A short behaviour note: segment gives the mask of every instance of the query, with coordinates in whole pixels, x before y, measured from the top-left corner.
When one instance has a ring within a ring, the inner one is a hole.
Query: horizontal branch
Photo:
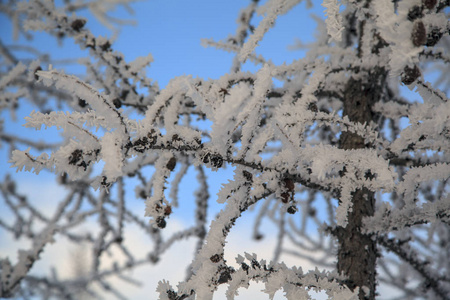
[[[419,260],[416,253],[411,249],[406,250],[403,245],[400,241],[388,238],[385,236],[378,236],[376,239],[378,243],[384,247],[389,251],[393,252],[399,257],[406,262],[415,270],[421,275],[424,280],[423,288],[430,289],[438,296],[443,300],[448,299],[448,295],[450,294],[450,290],[446,290],[440,283],[444,281],[450,283],[450,278],[437,274],[433,270],[428,267],[428,262]]]

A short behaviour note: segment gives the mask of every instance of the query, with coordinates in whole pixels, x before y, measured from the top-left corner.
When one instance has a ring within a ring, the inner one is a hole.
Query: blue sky
[[[171,0],[156,0],[132,3],[133,15],[120,8],[113,12],[114,17],[135,20],[136,26],[124,25],[113,45],[114,49],[123,53],[126,60],[131,61],[137,57],[152,54],[154,61],[148,69],[148,76],[159,83],[161,89],[175,76],[190,75],[206,78],[217,78],[229,72],[234,54],[211,48],[206,48],[201,45],[201,39],[208,38],[218,41],[225,39],[237,29],[236,20],[241,9],[247,6],[250,1],[235,0],[225,1],[215,1],[197,0],[193,1]],[[319,5],[307,10],[305,4],[301,3],[286,15],[280,16],[275,27],[270,30],[256,49],[256,53],[270,59],[276,64],[288,63],[303,56],[303,51],[291,51],[287,48],[298,38],[305,42],[312,41],[316,23],[309,17],[309,13],[315,13],[323,17],[323,7]],[[57,60],[74,59],[87,56],[87,51],[82,51],[68,38],[59,44],[45,33],[37,32],[30,44],[43,53],[50,53],[51,57]],[[25,122],[24,118],[35,108],[25,102],[20,105],[16,120],[12,120],[9,112],[2,112],[2,117],[5,121],[5,127],[7,132],[29,137],[39,140],[54,141],[60,140],[56,128],[37,131],[21,127]],[[112,32],[103,26],[86,11],[82,11],[78,14],[88,19],[86,26],[97,36],[111,36]],[[26,39],[22,37],[17,41],[13,41],[11,26],[0,14],[0,24],[2,40],[6,45],[24,43]],[[50,180],[54,176],[44,171],[39,176],[29,173],[19,173],[15,175],[27,181]],[[7,150],[3,147],[0,151],[0,177],[7,172],[15,172],[9,168]],[[54,68],[65,68],[67,73],[82,75],[84,68],[76,64],[68,65],[54,64]],[[214,195],[223,180],[211,182],[211,191]],[[251,70],[258,68],[247,62],[245,68]],[[255,26],[262,17],[256,16]],[[23,150],[27,147],[19,145],[19,149]],[[27,56],[24,52],[19,52],[19,55]]]
[[[217,78],[229,71],[233,55],[213,48],[206,48],[201,45],[201,38],[211,38],[217,41],[225,38],[236,31],[236,22],[240,9],[246,6],[250,1],[235,0],[225,1],[208,1],[202,0],[190,1],[170,0],[139,1],[131,5],[135,15],[127,14],[124,9],[117,9],[113,15],[125,19],[131,19],[137,22],[137,26],[123,26],[118,38],[113,45],[114,49],[123,53],[127,61],[132,61],[137,57],[152,54],[154,61],[148,69],[148,76],[159,83],[162,89],[172,78],[182,75],[190,75],[206,78]],[[300,38],[303,42],[312,41],[315,24],[308,16],[312,11],[323,16],[323,8],[319,5],[312,10],[306,10],[303,2],[286,15],[280,17],[275,27],[269,32],[256,50],[257,54],[261,54],[278,64],[300,58],[304,54],[300,51],[290,51],[286,48],[294,42],[295,38]],[[50,53],[51,57],[57,60],[66,59],[75,59],[87,56],[87,51],[82,51],[69,39],[65,39],[61,44],[57,43],[53,37],[49,37],[46,33],[36,32],[30,44],[43,53]],[[11,24],[5,20],[4,16],[0,14],[0,30],[3,42],[7,45],[25,43],[23,36],[17,41],[12,40]],[[89,20],[86,26],[96,35],[111,36],[111,31],[102,26],[86,11],[82,11],[78,14],[85,17]],[[84,69],[76,64],[68,65],[55,64],[54,68],[65,68],[66,72],[78,75],[83,73]],[[24,124],[23,117],[28,115],[33,108],[22,104],[17,119],[18,124]],[[14,131],[28,135],[30,131],[14,126]],[[12,124],[8,114],[1,113],[8,124]],[[255,69],[251,63],[246,63],[247,69]],[[28,57],[24,52],[17,52],[20,56]],[[44,137],[48,139],[48,131]],[[0,162],[4,165],[4,158]],[[262,19],[258,16],[256,20]]]
[[[136,18],[140,24],[136,27],[124,27],[115,47],[122,52],[130,59],[152,53],[155,61],[149,69],[149,76],[157,80],[163,88],[170,79],[176,76],[188,74],[205,78],[217,78],[229,71],[233,55],[216,49],[201,47],[201,38],[211,38],[217,41],[224,39],[235,32],[237,26],[236,21],[240,11],[249,1],[236,0],[226,1],[168,1],[159,0],[155,1],[136,3]],[[280,17],[275,28],[267,34],[256,51],[278,64],[300,58],[299,52],[288,51],[287,46],[293,43],[295,37],[299,37],[306,41],[311,41],[315,23],[307,15],[312,11],[307,11],[304,4],[301,4],[287,15]],[[317,14],[322,12],[323,7],[319,6],[314,10]],[[298,17],[302,15],[306,17]]]

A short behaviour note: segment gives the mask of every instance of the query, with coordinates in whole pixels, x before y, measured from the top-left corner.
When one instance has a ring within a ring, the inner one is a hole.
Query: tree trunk
[[[361,233],[362,221],[364,217],[374,215],[375,193],[365,188],[355,191],[352,195],[352,211],[348,213],[348,223],[346,227],[338,227],[336,233],[338,240],[338,259],[337,266],[338,272],[347,276],[348,280],[347,284],[352,290],[356,287],[360,287],[359,299],[375,299],[376,281],[376,266],[377,250],[376,243],[367,235]],[[352,122],[369,123],[375,118],[371,108],[374,102],[378,101],[382,84],[380,83],[385,79],[385,74],[381,69],[374,73],[368,72],[363,81],[351,78],[348,82],[344,92],[343,115],[348,117]],[[340,139],[340,148],[348,150],[366,148],[372,145],[365,145],[364,138],[353,133],[347,132],[342,132]],[[366,287],[371,291],[366,294],[361,287]],[[369,173],[364,176],[370,176]]]

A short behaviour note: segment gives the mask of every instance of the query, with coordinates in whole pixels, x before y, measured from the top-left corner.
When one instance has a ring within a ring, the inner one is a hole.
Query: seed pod
[[[167,163],[166,166],[170,171],[173,171],[176,165],[176,159],[175,157],[171,157]]]
[[[312,102],[308,104],[308,110],[312,111],[313,112],[318,112],[318,108],[316,103],[314,103]]]
[[[69,162],[67,162],[71,165],[76,165],[76,163],[82,159],[83,155],[83,150],[79,149],[77,149],[73,151],[69,157]]]
[[[37,80],[39,79],[39,75],[38,77],[37,72],[42,70],[43,69],[39,66],[35,69],[34,73],[34,77],[36,81]]]
[[[408,20],[412,22],[413,21],[415,20],[423,17],[423,8],[420,6],[413,6],[409,11],[407,16]]]
[[[172,142],[180,141],[182,139],[180,139],[178,134],[174,134],[172,137]]]
[[[148,255],[148,259],[153,263],[155,263],[159,261],[159,258],[154,254],[152,253]]]
[[[163,217],[159,217],[156,219],[156,223],[157,227],[162,229],[166,227],[166,222],[164,218]]]
[[[252,174],[249,172],[245,170],[243,170],[243,175],[246,179],[248,182],[252,182],[253,181],[252,178]]]
[[[110,51],[111,49],[111,43],[108,41],[105,42],[105,43],[99,46],[102,51]]]
[[[293,191],[295,187],[295,185],[293,181],[291,179],[285,178],[284,180],[284,184],[286,188],[290,191]]]
[[[164,209],[164,215],[167,216],[171,214],[172,213],[172,209],[170,205],[167,205]]]
[[[249,267],[246,263],[241,263],[241,265],[242,269],[248,273]]]
[[[418,47],[426,43],[427,39],[427,35],[426,31],[425,26],[422,21],[418,21],[414,23],[412,32],[411,37],[412,42],[414,46]]]
[[[210,155],[208,152],[207,154],[203,156],[202,161],[202,162],[206,164],[209,163],[210,159]]]
[[[401,79],[404,84],[408,85],[412,84],[415,80],[421,76],[421,73],[419,69],[415,64],[414,67],[405,66],[404,70],[401,75]]]
[[[291,206],[289,206],[287,210],[288,213],[290,214],[294,214],[296,213],[298,209],[293,205]]]
[[[75,20],[71,23],[71,27],[74,31],[78,32],[83,28],[86,23],[86,20],[81,19],[77,19]]]
[[[422,0],[422,3],[425,8],[429,9],[433,9],[437,3],[437,0]]]
[[[211,262],[216,263],[218,263],[220,261],[221,257],[219,254],[214,254],[214,255],[210,257]]]
[[[219,93],[222,93],[225,97],[225,95],[229,95],[229,93],[227,89],[223,88],[222,87],[219,91]]]
[[[264,237],[262,234],[258,233],[256,233],[253,237],[254,239],[258,241],[263,239]]]
[[[219,277],[218,281],[216,281],[220,284],[226,283],[227,282],[232,279],[231,277],[230,270],[226,269],[224,270],[223,270]]]
[[[220,168],[223,164],[223,159],[220,155],[214,154],[210,156],[210,162],[212,166],[216,168]]]
[[[284,203],[288,203],[290,196],[288,193],[285,192],[280,195],[281,197],[281,201]]]
[[[427,38],[426,43],[425,45],[430,47],[434,46],[439,42],[443,35],[439,28],[434,28],[427,34]]]
[[[87,106],[87,102],[84,100],[80,98],[78,98],[78,105],[83,108]]]
[[[117,110],[118,109],[122,106],[122,103],[120,99],[116,98],[113,100],[113,104]]]

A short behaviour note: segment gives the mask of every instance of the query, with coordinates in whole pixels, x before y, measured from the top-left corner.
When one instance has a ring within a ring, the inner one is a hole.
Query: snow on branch
[[[19,62],[14,68],[9,71],[9,73],[4,76],[0,79],[0,90],[6,89],[5,88],[6,86],[17,77],[26,71],[27,68],[26,67],[23,63]]]
[[[87,129],[83,128],[85,125],[95,127],[97,129],[101,127],[110,130],[108,122],[106,122],[104,117],[98,115],[93,111],[89,111],[84,113],[76,112],[55,112],[53,111],[47,114],[44,114],[40,112],[32,111],[29,117],[25,117],[26,122],[23,127],[34,128],[39,131],[44,124],[45,128],[54,126],[58,129],[62,129],[62,135],[68,138],[75,138],[81,141],[89,143],[93,141],[98,142],[98,138]]]
[[[305,299],[312,299],[308,292],[313,291],[318,292],[325,291],[328,296],[334,299],[339,299],[354,300],[358,299],[358,289],[351,291],[343,282],[342,278],[336,274],[330,272],[315,270],[304,273],[301,267],[295,267],[289,268],[283,263],[268,263],[264,260],[258,260],[257,255],[253,254],[245,253],[245,257],[241,255],[236,256],[236,261],[240,267],[237,270],[231,267],[219,266],[218,270],[221,270],[221,275],[215,284],[227,284],[228,286],[226,293],[227,299],[234,299],[234,297],[239,295],[239,288],[248,288],[252,281],[265,283],[264,293],[268,294],[269,299],[273,299],[276,292],[280,289],[284,291],[284,295],[288,300]],[[190,294],[183,294],[177,293],[169,283],[165,281],[160,281],[157,290],[160,294],[159,299],[164,300],[178,297],[182,298]],[[203,294],[198,294],[199,288],[193,290],[197,297],[208,297],[200,299],[210,299],[210,297]],[[218,256],[216,264],[221,260]],[[210,258],[215,262],[215,256]]]
[[[14,103],[16,103],[17,99],[21,98],[27,94],[25,89],[21,88],[16,91],[8,91],[8,86],[25,72],[27,68],[23,63],[20,62],[15,66],[6,74],[1,76],[0,83],[0,109],[4,109],[6,107],[10,106]],[[15,101],[11,101],[11,99],[16,99]]]
[[[382,234],[383,233],[388,233],[392,231],[399,231],[405,228],[423,224],[434,223],[439,221],[450,225],[450,198],[447,197],[431,203],[425,203],[420,207],[408,205],[401,209],[397,210],[394,209],[387,203],[380,207],[375,216],[365,219],[364,224],[365,232],[370,233]]]
[[[52,69],[51,71],[39,71],[35,73],[41,78],[43,83],[47,86],[54,84],[56,88],[65,90],[71,93],[75,96],[88,102],[96,112],[96,113],[105,118],[105,120],[108,124],[108,128],[113,128],[122,127],[123,133],[127,134],[127,128],[123,117],[120,112],[115,109],[110,98],[101,94],[95,89],[93,87],[72,75],[67,75]]]
[[[330,35],[330,39],[337,42],[341,41],[344,28],[342,24],[342,17],[339,12],[340,8],[339,0],[325,0],[321,5],[326,8],[325,13],[326,18],[325,21],[327,28],[328,34]]]
[[[231,53],[235,53],[239,54],[241,48],[238,46],[229,43],[221,42],[217,42],[211,39],[202,39],[202,45],[205,47],[211,47]],[[247,60],[248,59],[256,65],[263,65],[267,63],[263,56],[261,55],[257,55],[253,53],[252,53],[247,56]]]
[[[437,163],[437,164],[420,167],[414,167],[407,171],[403,177],[403,181],[400,182],[397,187],[397,192],[404,195],[406,204],[407,207],[414,206],[416,201],[417,195],[417,186],[424,182],[427,182],[435,180],[438,181],[445,180],[450,178],[450,163]]]
[[[409,264],[412,268],[422,276],[427,284],[429,289],[431,289],[434,293],[437,296],[441,299],[446,299],[448,296],[448,289],[446,286],[450,282],[450,278],[445,275],[438,274],[433,270],[428,267],[429,262],[425,261],[421,261],[418,257],[417,253],[412,249],[411,249],[401,241],[397,241],[390,239],[385,236],[382,236],[377,239],[379,243],[389,251],[394,253]]]
[[[8,259],[0,259],[1,268],[0,285],[0,297],[9,297],[13,296],[15,288],[19,285],[21,280],[23,280],[36,261],[38,260],[41,253],[46,245],[54,242],[53,236],[55,235],[55,228],[54,224],[50,224],[49,226],[45,227],[33,242],[33,247],[29,250],[18,250],[18,262],[13,266]]]
[[[226,298],[232,299],[253,282],[262,282],[270,299],[281,288],[288,299],[310,298],[309,291],[325,291],[330,298],[348,299],[375,298],[377,282],[383,282],[390,275],[376,273],[377,264],[389,263],[399,281],[407,278],[415,289],[399,287],[409,297],[425,298],[431,294],[444,295],[449,290],[446,284],[437,283],[438,274],[448,274],[449,258],[444,255],[449,243],[449,212],[448,184],[450,176],[450,109],[446,86],[437,80],[425,82],[423,67],[442,62],[444,52],[434,47],[438,42],[446,43],[448,25],[442,1],[323,1],[327,18],[306,56],[278,66],[253,53],[257,45],[279,17],[301,1],[297,0],[267,1],[258,9],[258,1],[254,1],[241,13],[236,34],[221,42],[205,41],[207,45],[237,53],[230,72],[215,79],[194,78],[190,75],[173,78],[162,91],[147,75],[146,68],[154,60],[150,54],[130,62],[112,47],[112,40],[94,36],[86,26],[86,20],[76,17],[73,11],[90,6],[103,17],[112,3],[65,1],[60,10],[50,0],[32,0],[18,5],[17,13],[26,17],[25,29],[44,30],[59,39],[70,38],[83,49],[88,49],[90,57],[80,62],[87,67],[87,76],[79,78],[53,69],[43,71],[38,60],[26,64],[0,43],[0,87],[0,109],[14,111],[17,100],[32,98],[37,107],[26,119],[25,127],[40,130],[52,126],[62,131],[63,142],[56,145],[35,142],[30,138],[17,138],[3,130],[8,124],[0,123],[0,141],[15,150],[18,143],[30,146],[26,151],[12,150],[10,163],[17,170],[39,172],[45,169],[58,174],[57,182],[69,192],[52,218],[15,190],[17,185],[7,177],[1,185],[0,197],[11,212],[13,221],[0,218],[0,227],[18,238],[26,237],[35,242],[32,250],[21,252],[16,267],[2,259],[0,296],[9,296],[13,288],[6,277],[10,276],[19,290],[41,291],[64,297],[81,287],[96,296],[90,282],[119,297],[125,297],[106,280],[112,275],[122,278],[125,271],[146,263],[155,263],[181,239],[196,238],[196,249],[186,279],[175,287],[163,279],[157,287],[161,299],[211,299],[220,285],[227,285]],[[29,269],[55,229],[70,241],[88,243],[92,257],[88,276],[70,281],[61,281],[56,277],[32,277]],[[256,210],[255,238],[261,241],[260,223],[267,220],[278,234],[273,262],[267,263],[260,255],[244,253],[236,258],[237,267],[226,262],[227,239],[235,224],[250,209]],[[135,224],[153,243],[142,259],[136,259],[127,245],[127,225]],[[193,200],[194,222],[175,232],[164,231],[181,202]],[[279,262],[285,253],[293,253],[320,267],[334,267],[327,258],[337,256],[336,271],[304,271]],[[191,198],[185,195],[183,184],[194,168],[198,185]],[[145,200],[145,210],[139,215],[128,207],[130,194]],[[210,193],[209,177],[221,180],[222,168],[230,172],[217,193]],[[113,253],[117,249],[127,262],[105,267],[104,256]],[[91,219],[98,220],[96,228],[84,235],[74,229]],[[242,62],[252,59],[259,68],[255,71],[241,71]],[[408,86],[419,100],[400,95],[401,84]],[[211,200],[218,202],[222,209],[215,217],[209,216]],[[34,219],[50,228],[43,240]],[[264,16],[255,29],[250,21],[256,11]],[[377,251],[379,244],[395,254],[394,258]],[[401,274],[410,266],[419,273],[410,277]],[[321,228],[328,227],[337,235],[329,237]],[[408,251],[420,243],[418,256]],[[286,237],[296,249],[287,249]],[[440,258],[430,263],[421,257]],[[0,3],[0,10],[9,12],[9,8]],[[91,187],[103,189],[96,193]]]
[[[293,1],[287,0],[275,1],[277,0],[270,0],[266,5],[266,14],[263,19],[260,23],[256,28],[253,33],[250,37],[244,44],[241,49],[238,55],[240,61],[244,62],[248,57],[253,52],[257,45],[263,38],[265,34],[269,29],[275,25],[275,22],[278,16],[285,13],[288,9],[292,7],[294,3],[301,2],[297,0]]]

